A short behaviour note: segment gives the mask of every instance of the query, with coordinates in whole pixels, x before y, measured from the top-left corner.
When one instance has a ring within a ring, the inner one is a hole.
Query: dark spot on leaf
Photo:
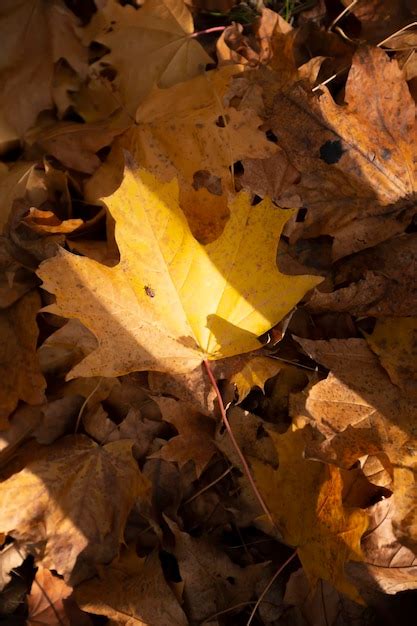
[[[251,205],[251,206],[255,206],[261,202],[262,202],[262,198],[260,196],[256,195],[255,194],[252,200]]]
[[[232,585],[235,585],[236,581],[234,577],[230,576],[225,579]]]
[[[381,151],[381,155],[384,160],[390,160],[391,156],[391,150],[385,148]]]
[[[275,143],[277,143],[278,139],[274,132],[273,132],[270,130],[269,129],[266,133],[266,137],[268,141]]]
[[[268,437],[268,435],[263,425],[261,424],[258,425],[256,433],[256,438],[257,440],[262,439],[266,437]]]
[[[237,161],[233,164],[233,171],[235,176],[239,176],[243,175],[244,171],[244,167],[241,161]],[[232,168],[228,168],[231,169],[232,169]]]
[[[303,207],[299,209],[299,210],[296,217],[296,222],[300,222],[301,223],[305,221],[305,219],[308,209],[304,207]]]
[[[146,294],[150,297],[153,298],[155,297],[155,291],[151,286],[147,285],[145,285],[144,289]]]
[[[328,164],[334,164],[338,162],[342,156],[344,151],[340,139],[335,141],[328,141],[323,144],[320,148],[320,159],[321,159]]]
[[[166,578],[170,582],[181,582],[182,580],[179,569],[178,562],[175,556],[171,553],[164,550],[159,551],[159,557],[162,569]]]
[[[215,123],[216,123],[216,126],[223,128],[227,125],[229,121],[229,117],[226,115],[227,116],[220,115],[217,119]]]

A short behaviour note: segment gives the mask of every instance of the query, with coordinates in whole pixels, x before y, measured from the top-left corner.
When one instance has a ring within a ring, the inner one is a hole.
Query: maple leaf
[[[298,338],[297,340],[308,354],[331,371],[326,379],[317,383],[292,399],[291,412],[298,425],[311,424],[317,431],[307,432],[306,441],[306,455],[348,468],[365,454],[386,454],[389,460],[389,471],[393,478],[393,498],[395,502],[395,515],[393,521],[395,532],[402,542],[415,547],[417,540],[417,521],[414,504],[416,493],[415,477],[416,465],[414,451],[416,444],[415,415],[417,403],[413,395],[406,396],[401,389],[393,384],[364,340],[358,339],[322,341],[314,341]]]
[[[142,477],[131,453],[132,442],[128,440],[111,443],[101,447],[84,435],[66,437],[52,445],[39,448],[26,467],[0,484],[0,494],[2,505],[0,516],[0,528],[27,545],[35,546],[39,560],[46,567],[65,575],[66,579],[80,580],[94,570],[94,564],[109,561],[117,553],[128,514],[137,498],[147,496],[147,481]]]
[[[76,599],[80,606],[85,611],[109,617],[113,623],[128,626],[186,626],[188,621],[174,594],[165,580],[158,555],[154,552],[146,558],[141,559],[136,554],[134,549],[130,548],[122,553],[121,557],[102,570],[103,574],[102,579],[94,579],[80,585],[75,592]]]
[[[204,70],[205,66],[213,61],[192,35],[194,30],[192,15],[183,0],[148,0],[139,11],[130,6],[122,6],[114,0],[108,1],[98,10],[85,34],[91,40],[98,41],[110,49],[110,54],[104,57],[105,66],[111,65],[118,71],[116,83],[126,107],[133,115],[140,103],[156,83],[161,87],[169,87],[178,82],[187,80]],[[100,61],[93,69],[100,70]]]
[[[76,31],[76,19],[63,3],[57,0],[48,1],[38,0],[5,0],[1,3],[0,14],[0,36],[3,43],[0,65],[0,143],[8,142],[21,136],[27,129],[33,125],[39,112],[53,107],[53,91],[54,65],[60,58],[65,59],[76,73],[84,77],[87,72],[87,49],[81,43]]]
[[[180,468],[191,460],[194,462],[198,479],[217,450],[213,437],[215,424],[213,420],[195,412],[185,403],[180,402],[172,398],[161,398],[155,397],[154,400],[157,404],[165,421],[172,423],[178,432],[178,436],[174,437],[165,444],[159,452],[152,454],[150,458],[162,458],[167,461],[177,462]]]
[[[313,293],[307,305],[310,311],[318,313],[328,311],[348,312],[358,316],[404,316],[417,315],[417,289],[415,279],[417,268],[417,236],[414,232],[395,237],[372,248],[363,251],[349,258],[342,260],[336,271],[334,280],[335,288],[333,292],[328,293],[317,290]]]
[[[56,295],[57,303],[45,309],[69,317],[76,317],[99,338],[99,347],[70,372],[69,377],[84,376],[116,376],[139,370],[167,371],[173,373],[189,371],[195,368],[205,359],[217,359],[257,349],[260,345],[257,338],[285,315],[320,278],[308,276],[286,276],[279,273],[275,263],[276,241],[289,214],[274,207],[267,201],[252,207],[246,193],[238,194],[232,204],[233,213],[221,237],[204,247],[194,239],[178,204],[178,185],[176,180],[163,184],[147,172],[127,166],[122,186],[105,202],[116,222],[116,236],[121,256],[120,264],[112,268],[61,250],[58,255],[42,264],[38,272],[46,289]]]
[[[290,429],[283,435],[269,432],[278,454],[279,465],[278,470],[257,459],[251,459],[251,465],[259,490],[285,542],[296,547],[298,555],[309,579],[315,584],[319,578],[330,582],[339,590],[360,603],[360,597],[356,589],[346,578],[344,572],[345,563],[350,560],[362,560],[360,540],[368,524],[367,514],[360,509],[346,508],[342,502],[342,477],[338,468],[318,462],[304,459],[303,454],[305,444],[303,431]]]
[[[0,388],[0,420],[6,420],[16,407],[20,399],[34,406],[43,402],[46,383],[41,373],[36,353],[36,346],[38,335],[38,328],[36,322],[36,316],[40,307],[40,298],[37,292],[33,291],[26,294],[10,307],[4,310],[0,310],[0,335],[1,339],[0,366],[1,379]],[[0,422],[4,427],[8,425],[7,421]]]
[[[416,124],[415,119],[415,104],[396,61],[390,60],[381,49],[362,47],[355,53],[345,88],[345,105],[336,104],[326,86],[322,86],[319,93],[312,92],[310,83],[294,80],[284,86],[278,81],[275,92],[269,69],[262,74],[252,74],[252,88],[250,78],[246,78],[249,92],[264,85],[267,110],[265,115],[268,125],[277,137],[277,145],[284,150],[290,162],[300,173],[300,181],[274,200],[283,207],[299,198],[299,206],[307,209],[304,219],[293,223],[286,229],[292,240],[330,235],[334,238],[333,253],[336,259],[380,242],[404,230],[415,213],[414,195],[416,191],[414,169]]]
[[[227,555],[214,545],[203,538],[196,538],[180,530],[175,523],[167,519],[169,526],[175,537],[175,547],[173,551],[177,559],[181,577],[184,582],[184,597],[188,611],[188,615],[192,623],[201,623],[217,613],[243,602],[247,602],[254,595],[255,585],[265,567],[263,563],[243,568],[231,561]]]
[[[137,111],[137,123],[123,138],[122,143],[137,162],[163,180],[170,180],[176,175],[180,179],[180,205],[187,217],[194,235],[203,242],[211,241],[220,234],[228,217],[227,194],[234,194],[234,182],[230,170],[234,163],[246,157],[262,158],[275,154],[276,148],[259,128],[263,121],[250,106],[243,106],[239,110],[227,104],[227,91],[234,75],[239,73],[239,68],[232,66],[214,70],[166,90],[154,89]],[[197,183],[201,175],[207,175],[213,186],[203,180],[200,188]]]
[[[379,502],[369,509],[370,520],[369,527],[363,537],[361,543],[364,556],[364,561],[360,563],[348,563],[347,571],[351,578],[363,589],[369,591],[383,591],[389,594],[393,594],[410,589],[417,588],[416,576],[417,570],[417,558],[415,552],[399,543],[393,528],[393,518],[395,514],[395,503],[391,497]]]
[[[39,567],[32,585],[30,593],[27,597],[28,607],[28,613],[27,626],[71,626],[75,623],[78,626],[91,626],[91,622],[88,616],[82,613],[79,608],[75,605],[72,595],[73,590],[61,579],[54,575],[47,569]]]

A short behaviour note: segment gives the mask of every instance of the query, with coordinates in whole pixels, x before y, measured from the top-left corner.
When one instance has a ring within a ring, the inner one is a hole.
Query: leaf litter
[[[264,624],[269,626],[414,623],[417,536],[416,443],[416,127],[415,12],[411,4],[379,0],[336,3],[273,2],[266,6],[189,4],[181,0],[54,2],[4,2],[0,10],[0,32],[4,33],[0,97],[0,338],[0,616],[6,624],[167,626]]]

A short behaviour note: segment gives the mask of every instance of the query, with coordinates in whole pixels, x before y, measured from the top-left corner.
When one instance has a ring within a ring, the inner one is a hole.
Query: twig
[[[289,563],[294,559],[297,554],[297,550],[294,550],[288,559],[280,566],[271,579],[267,585],[258,599],[256,603],[246,624],[246,626],[250,626],[250,625],[257,610],[263,599],[271,587],[274,582],[277,578],[282,572]]]
[[[215,27],[212,27],[201,31],[197,31],[190,34],[188,38],[194,38],[205,35],[217,32],[223,32],[226,28],[226,26],[219,26]]]
[[[201,495],[206,491],[219,482],[227,475],[233,470],[233,467],[230,467],[226,470],[217,478],[201,489],[183,503],[184,505],[188,504]]]
[[[76,434],[77,433],[84,410],[88,403],[94,395],[98,389],[103,379],[101,378],[100,378],[96,386],[85,400],[81,407],[77,418],[76,425],[74,430],[74,434]]]
[[[347,13],[357,4],[358,0],[353,0],[332,22],[328,28],[328,31],[332,30],[332,29],[344,16]]]
[[[417,26],[417,22],[413,22],[396,31],[377,44],[376,43],[377,47],[381,47],[382,46],[388,41],[394,37],[411,28],[414,26]]]
[[[270,521],[272,525],[276,528],[273,518],[258,489],[253,478],[248,464],[241,450],[232,430],[230,423],[227,417],[226,412],[218,386],[208,361],[204,360],[203,362],[209,378],[217,397],[222,419],[225,427],[229,435],[236,452],[242,464],[245,473],[248,479],[252,489],[262,509]]]

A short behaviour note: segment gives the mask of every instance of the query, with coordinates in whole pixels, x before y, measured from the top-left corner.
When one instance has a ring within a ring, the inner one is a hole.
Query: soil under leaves
[[[414,623],[417,576],[417,180],[416,176],[417,12],[411,3],[386,0],[275,2],[269,5],[175,0],[116,1],[4,0],[0,11],[0,314],[0,624],[36,626],[250,626],[364,626]]]

